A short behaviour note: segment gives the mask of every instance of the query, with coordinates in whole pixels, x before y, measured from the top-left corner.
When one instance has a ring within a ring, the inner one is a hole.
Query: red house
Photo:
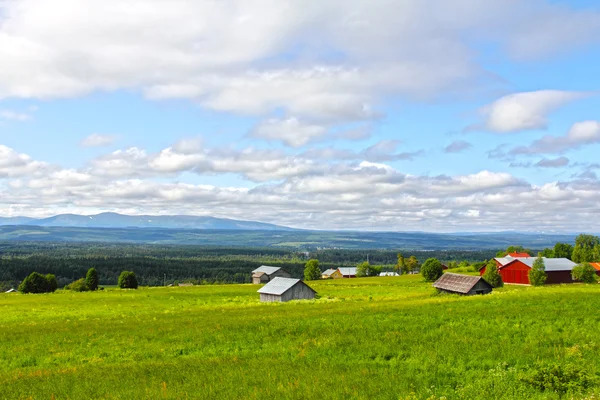
[[[508,256],[501,258],[495,258],[499,271],[504,283],[523,284],[530,284],[528,274],[537,258],[531,257],[523,257],[517,258]],[[577,264],[566,258],[543,258],[545,265],[545,269],[547,277],[546,284],[568,283],[572,283],[571,271]],[[485,274],[485,267],[480,270],[480,275]]]

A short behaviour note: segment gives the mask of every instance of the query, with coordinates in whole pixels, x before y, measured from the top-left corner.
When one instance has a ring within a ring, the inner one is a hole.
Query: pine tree
[[[528,275],[531,286],[543,286],[547,278],[545,271],[545,263],[540,254],[538,256],[534,263],[532,268],[529,272]]]
[[[503,287],[504,283],[498,269],[497,263],[493,260],[489,260],[491,261],[487,263],[485,272],[483,275],[483,279],[490,284],[493,288]]]
[[[85,282],[88,288],[88,290],[94,291],[98,289],[98,287],[99,281],[97,272],[95,268],[90,268],[87,273],[86,275]]]

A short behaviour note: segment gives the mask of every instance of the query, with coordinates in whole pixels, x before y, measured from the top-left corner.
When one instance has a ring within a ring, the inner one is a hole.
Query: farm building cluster
[[[503,257],[494,258],[501,276],[504,283],[515,284],[530,284],[528,274],[532,267],[537,257],[533,257],[526,253],[511,253]],[[571,275],[573,268],[578,265],[567,258],[549,258],[543,257],[547,277],[546,284],[574,283]],[[600,263],[590,263],[596,270],[598,275],[600,275]],[[481,277],[485,273],[486,269],[484,266],[479,272]]]

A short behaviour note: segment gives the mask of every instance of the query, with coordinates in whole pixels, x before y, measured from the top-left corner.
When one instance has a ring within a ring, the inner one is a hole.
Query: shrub
[[[596,275],[596,271],[589,263],[585,262],[573,268],[572,273],[572,279],[576,281],[587,283],[595,283],[597,279]]]
[[[531,270],[529,271],[528,275],[531,286],[539,286],[544,285],[547,278],[545,271],[545,264],[543,259],[539,254],[533,265]]]
[[[558,393],[561,396],[568,392],[580,392],[589,389],[594,383],[593,379],[586,370],[577,366],[569,364],[565,365],[555,364],[554,365],[538,367],[535,371],[528,376],[521,378],[521,380],[542,391],[550,391]]]
[[[319,267],[319,261],[315,259],[312,259],[307,262],[305,266],[304,273],[305,280],[309,281],[310,280],[317,280],[321,278],[321,271]]]
[[[78,292],[82,292],[90,290],[84,278],[75,281],[66,286],[65,285],[65,289],[74,291]]]
[[[123,271],[120,275],[118,279],[118,287],[124,289],[137,289],[138,287],[138,283],[134,272],[130,271]]]
[[[442,263],[436,258],[428,258],[425,262],[421,268],[421,273],[425,279],[425,280],[430,282],[435,281],[441,277],[443,273]]]
[[[86,275],[85,282],[89,290],[94,291],[98,289],[99,280],[98,278],[98,274],[95,268],[90,268],[87,273]]]
[[[357,266],[357,272],[356,276],[358,277],[362,277],[377,276],[381,272],[382,268],[381,266],[376,266],[372,265],[371,266],[369,262],[363,262]]]
[[[43,275],[37,272],[33,272],[27,277],[23,281],[19,286],[18,290],[23,293],[45,293],[57,291],[58,283],[55,276],[51,274]]]
[[[494,288],[503,287],[503,281],[501,275],[499,274],[497,265],[495,261],[491,260],[486,266],[486,270],[483,275],[483,279],[487,282]]]

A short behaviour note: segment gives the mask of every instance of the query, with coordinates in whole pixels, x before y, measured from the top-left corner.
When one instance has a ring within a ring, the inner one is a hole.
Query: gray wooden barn
[[[292,300],[305,299],[314,299],[316,292],[302,281],[299,279],[284,278],[280,277],[276,277],[268,283],[257,292],[260,293],[260,302],[284,302]]]
[[[266,283],[270,281],[276,277],[281,277],[290,278],[291,276],[289,273],[280,267],[266,266],[264,265],[252,271],[252,284],[262,284]]]
[[[464,295],[487,294],[492,292],[493,287],[480,276],[471,276],[452,273],[445,273],[432,285],[439,291]]]

